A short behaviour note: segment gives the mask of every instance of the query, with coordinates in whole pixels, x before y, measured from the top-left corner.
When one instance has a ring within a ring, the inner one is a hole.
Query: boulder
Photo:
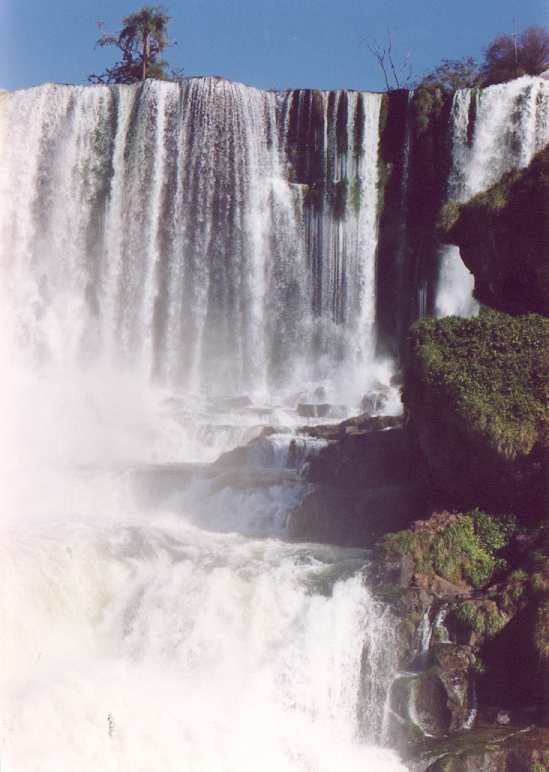
[[[383,533],[393,529],[403,527],[418,514],[422,507],[422,491],[413,485],[381,486],[360,491],[352,490],[346,491],[339,487],[322,485],[317,487],[305,497],[300,505],[290,513],[288,520],[288,536],[293,539],[356,547],[371,546]]]
[[[413,482],[414,462],[410,450],[408,434],[404,429],[395,427],[387,430],[367,432],[349,431],[338,441],[330,444],[311,460],[307,479],[314,483],[327,483],[342,488],[347,492],[409,483]]]

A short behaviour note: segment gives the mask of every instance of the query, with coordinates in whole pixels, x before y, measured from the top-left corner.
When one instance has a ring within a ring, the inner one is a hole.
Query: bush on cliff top
[[[481,435],[497,452],[510,459],[520,455],[528,455],[541,435],[546,435],[549,419],[547,387],[549,369],[549,319],[536,315],[513,317],[493,311],[489,311],[474,319],[450,317],[441,320],[425,319],[414,325],[411,331],[412,371],[406,381],[403,397],[406,410],[413,412],[418,403],[433,402],[435,409],[447,409],[467,433]]]

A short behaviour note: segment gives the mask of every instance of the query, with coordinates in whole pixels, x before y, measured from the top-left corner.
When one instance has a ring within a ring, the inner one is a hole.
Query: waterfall
[[[549,87],[543,78],[525,76],[508,83],[491,86],[481,92],[469,89],[457,91],[454,97],[451,120],[452,152],[452,167],[448,185],[448,198],[462,202],[489,188],[510,170],[527,166],[535,154],[549,142]],[[445,246],[440,251],[440,275],[435,304],[437,316],[453,315],[472,316],[478,312],[478,304],[472,297],[474,278],[463,264],[457,247]]]
[[[321,169],[316,203],[299,176],[299,133],[305,119],[305,92],[269,93],[213,78],[117,87],[45,86],[0,96],[0,358],[4,373],[0,386],[0,551],[2,636],[0,642],[0,737],[3,767],[15,770],[178,770],[236,772],[264,770],[403,769],[395,754],[382,746],[383,704],[396,664],[386,647],[398,624],[365,585],[366,551],[287,543],[285,525],[289,510],[302,500],[306,486],[290,463],[290,444],[296,467],[314,447],[291,434],[260,439],[248,462],[210,464],[222,450],[258,436],[266,423],[300,422],[292,391],[346,387],[351,400],[362,394],[373,349],[377,210],[377,146],[379,95],[315,92]]]
[[[390,366],[373,360],[380,303],[378,245],[381,95],[341,91],[264,92],[217,78],[195,78],[176,83],[148,81],[141,85],[76,87],[50,84],[0,96],[0,423],[0,615],[0,738],[2,768],[13,770],[143,770],[318,772],[403,769],[395,754],[386,748],[390,685],[397,670],[397,619],[368,591],[367,551],[287,542],[287,516],[307,493],[298,469],[319,446],[294,431],[305,422],[332,409],[331,420],[353,410],[374,378],[390,383]],[[461,91],[454,101],[451,195],[461,200],[488,185],[507,169],[524,164],[548,138],[546,85],[528,77],[477,96]],[[428,289],[407,267],[406,233],[414,150],[411,124],[407,128],[398,200],[405,209],[398,220],[397,285],[423,313],[431,304]],[[451,274],[443,289],[453,310],[461,281]],[[287,427],[274,440],[265,426]],[[224,454],[254,438],[254,445]]]
[[[13,305],[19,309],[17,336],[32,337],[33,357],[54,361],[121,363],[169,389],[211,394],[248,393],[270,394],[299,389],[305,383],[329,383],[344,365],[345,383],[356,401],[364,390],[365,372],[373,356],[377,206],[377,147],[380,95],[342,92],[304,92],[263,92],[214,77],[177,83],[147,82],[143,85],[89,88],[49,85],[3,96],[1,111],[2,150],[0,160],[3,184],[0,223],[3,262],[12,268]],[[292,132],[303,132],[306,104],[314,105],[318,144],[319,177],[308,181],[317,188],[319,202],[313,207],[297,171],[299,148]]]

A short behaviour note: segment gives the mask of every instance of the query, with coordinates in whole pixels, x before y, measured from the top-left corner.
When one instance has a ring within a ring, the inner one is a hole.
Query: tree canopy
[[[503,82],[526,74],[531,75],[538,75],[549,68],[549,30],[533,26],[516,35],[500,35],[492,41],[485,51],[485,57],[481,72],[483,86]]]
[[[128,84],[151,78],[166,79],[172,75],[168,70],[168,64],[160,58],[162,53],[169,44],[167,28],[170,17],[162,6],[146,6],[122,19],[122,28],[117,35],[105,34],[98,39],[96,45],[103,47],[113,45],[121,51],[122,58],[101,75],[91,74],[88,79],[91,83],[117,83]]]
[[[539,75],[549,68],[549,31],[541,27],[529,27],[519,34],[500,35],[491,42],[485,50],[483,62],[480,67],[472,57],[455,60],[445,59],[435,69],[428,73],[416,84],[416,88],[422,88],[430,90],[439,90],[444,94],[452,93],[458,89],[479,86],[486,86],[507,81],[523,75]]]
[[[472,87],[478,84],[479,76],[479,67],[475,59],[471,57],[456,60],[443,59],[441,63],[431,72],[426,75],[418,85],[421,87],[434,88],[439,88],[442,92],[449,93],[461,88],[467,88]]]

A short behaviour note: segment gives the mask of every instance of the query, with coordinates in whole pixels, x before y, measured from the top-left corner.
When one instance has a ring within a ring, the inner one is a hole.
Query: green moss
[[[361,190],[361,181],[358,176],[353,178],[351,182],[350,189],[349,197],[351,206],[356,215],[358,214],[361,206],[361,201],[362,197]]]
[[[503,593],[503,603],[509,605],[515,604],[526,595],[528,582],[528,573],[521,569],[517,569],[511,573],[509,577]]]
[[[503,613],[494,601],[485,601],[478,603],[471,601],[466,601],[459,606],[456,611],[456,617],[464,626],[490,638],[500,632],[509,620],[508,616]]]
[[[416,401],[430,399],[436,406],[445,408],[464,432],[479,436],[500,454],[509,459],[530,453],[538,438],[541,426],[549,424],[549,410],[546,397],[547,372],[546,353],[549,349],[549,320],[538,315],[516,318],[490,311],[473,320],[450,317],[439,320],[425,319],[413,326],[411,333],[411,350],[415,372],[407,380],[403,395],[406,410],[413,410]]]
[[[430,575],[436,574],[454,583],[467,582],[476,587],[484,586],[492,577],[497,566],[497,552],[507,545],[512,533],[511,529],[486,513],[476,510],[470,514],[453,516],[445,527],[441,529],[426,528],[415,530],[406,530],[386,535],[383,544],[384,550],[389,557],[412,557],[416,572]]]
[[[533,635],[534,645],[540,657],[544,659],[549,659],[549,599],[545,599],[539,606],[536,612]]]

